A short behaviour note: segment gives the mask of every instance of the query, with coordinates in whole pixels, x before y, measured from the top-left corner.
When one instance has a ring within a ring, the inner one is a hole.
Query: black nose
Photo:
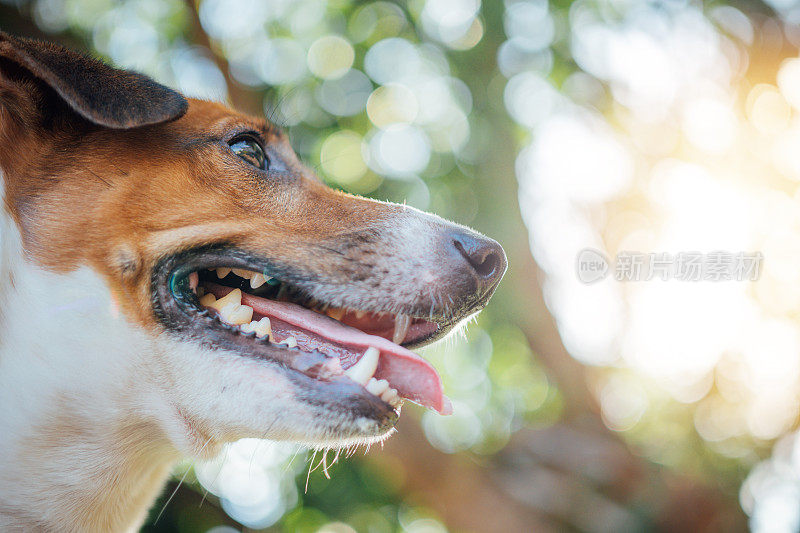
[[[493,286],[502,278],[507,266],[507,260],[504,250],[497,242],[484,236],[469,232],[459,230],[452,233],[453,245],[470,266],[484,286]]]

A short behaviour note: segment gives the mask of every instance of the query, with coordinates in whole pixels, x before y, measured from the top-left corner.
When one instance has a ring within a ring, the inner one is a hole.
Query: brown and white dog
[[[245,437],[290,440],[317,446],[343,446],[376,441],[391,433],[403,397],[446,414],[450,408],[436,371],[408,348],[433,342],[485,306],[507,267],[504,252],[496,242],[466,228],[408,207],[361,198],[327,188],[296,158],[285,136],[267,121],[244,116],[216,103],[188,99],[140,74],[119,70],[62,48],[0,33],[0,157],[4,198],[0,226],[0,530],[121,531],[138,528],[177,460],[184,454],[204,459],[218,453],[222,444]]]

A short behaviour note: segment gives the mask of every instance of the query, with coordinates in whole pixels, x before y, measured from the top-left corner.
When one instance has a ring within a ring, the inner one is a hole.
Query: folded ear
[[[188,101],[177,92],[157,83],[147,76],[138,73],[113,68],[97,60],[92,59],[54,44],[14,37],[0,31],[0,56],[22,67],[51,88],[77,113],[93,123],[110,128],[125,129],[166,122],[180,117],[187,111]]]

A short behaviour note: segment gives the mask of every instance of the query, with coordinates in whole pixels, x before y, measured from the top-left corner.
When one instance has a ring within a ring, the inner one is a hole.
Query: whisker
[[[162,507],[158,515],[153,523],[154,525],[157,524],[167,507],[172,500],[184,481],[189,472],[193,467],[196,461],[192,460],[191,465],[186,469],[178,484]],[[200,455],[212,439],[214,437],[209,437],[199,451],[197,455]]]
[[[312,473],[312,466],[318,450],[315,449],[311,457],[309,464],[309,469],[307,473],[307,477],[305,485],[305,493],[309,492],[308,491],[308,487],[311,473]]]

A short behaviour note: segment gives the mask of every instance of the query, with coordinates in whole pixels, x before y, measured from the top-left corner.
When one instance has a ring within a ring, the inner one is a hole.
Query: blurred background
[[[474,227],[502,242],[511,267],[494,300],[463,335],[422,351],[440,371],[456,412],[445,418],[407,403],[396,435],[385,444],[347,458],[257,440],[238,441],[214,462],[181,464],[144,531],[227,532],[260,530],[300,532],[587,531],[800,531],[800,441],[797,437],[800,375],[800,3],[796,0],[741,1],[637,0],[430,0],[386,1],[323,0],[0,0],[0,29],[59,42],[147,74],[192,96],[229,102],[240,110],[269,117],[288,132],[298,153],[331,186],[385,200],[403,202]],[[764,256],[756,281],[617,280],[612,275],[589,285],[578,280],[575,260],[585,247],[604,253],[757,252]]]

